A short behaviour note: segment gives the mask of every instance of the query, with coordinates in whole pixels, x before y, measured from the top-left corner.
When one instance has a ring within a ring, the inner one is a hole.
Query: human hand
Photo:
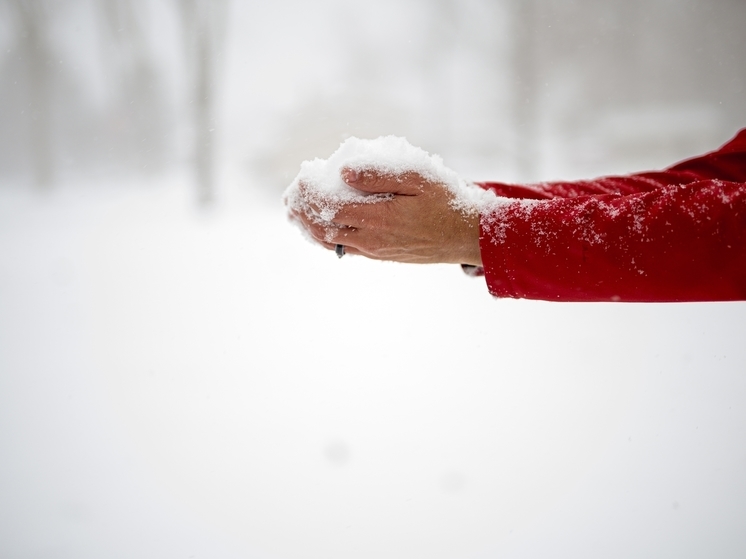
[[[314,239],[328,249],[334,250],[336,245],[345,245],[345,253],[362,255],[372,259],[414,263],[455,263],[481,265],[479,242],[479,212],[459,209],[451,204],[453,195],[444,185],[427,180],[418,173],[410,172],[396,175],[384,174],[374,170],[357,170],[343,168],[340,175],[349,186],[369,194],[390,194],[389,198],[378,200],[373,203],[349,203],[341,206],[330,221],[319,220],[321,210],[301,183],[300,191],[306,202],[306,210],[291,212]]]

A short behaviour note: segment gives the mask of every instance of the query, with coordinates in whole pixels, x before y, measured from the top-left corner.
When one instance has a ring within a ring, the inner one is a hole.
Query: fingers
[[[379,199],[370,203],[348,203],[337,207],[332,211],[328,208],[322,207],[314,201],[306,199],[304,210],[293,210],[291,213],[297,216],[302,214],[307,218],[303,222],[315,223],[324,226],[340,226],[357,228],[373,226],[380,221],[379,216],[384,210],[384,206],[394,200]]]
[[[357,231],[355,228],[343,226],[327,222],[323,222],[316,220],[302,212],[293,212],[293,217],[299,220],[303,226],[315,241],[323,245],[327,248],[333,250],[336,244],[342,244],[346,246],[350,246],[356,243],[356,235]]]
[[[456,261],[449,251],[452,244],[451,226],[444,221],[452,213],[449,203],[449,192],[445,185],[427,180],[417,173],[412,172],[396,175],[388,175],[369,169],[357,170],[346,168],[341,171],[343,179],[352,187],[373,195],[362,202],[349,203],[329,202],[315,194],[312,189],[301,184],[299,190],[302,203],[291,210],[291,215],[298,220],[311,238],[330,251],[338,245],[345,245],[347,254],[360,254],[369,258],[407,262],[445,262]],[[461,213],[456,218],[463,220]],[[450,241],[444,244],[444,238]]]
[[[388,193],[400,195],[419,195],[427,186],[429,182],[416,172],[410,172],[395,174],[388,174],[372,169],[355,169],[346,167],[341,170],[341,177],[349,186],[368,193]]]
[[[301,182],[299,186],[299,193],[303,203],[302,210],[297,207],[290,213],[304,212],[308,218],[316,222],[353,227],[359,227],[369,219],[372,213],[376,213],[373,206],[391,199],[385,196],[371,197],[369,202],[363,203],[357,203],[351,202],[342,204],[340,203],[326,204],[316,196],[314,192]]]
[[[328,205],[323,205],[319,203],[319,199],[313,190],[307,187],[307,185],[301,182],[298,189],[299,194],[304,206],[304,210],[307,215],[321,221],[331,221],[331,220],[336,212]]]
[[[375,204],[348,204],[339,208],[335,214],[333,220],[335,224],[358,229],[369,227],[375,227],[380,221],[380,215],[393,200],[381,201]]]
[[[305,210],[299,211],[291,211],[292,215],[307,225],[314,224],[323,227],[358,227],[365,222],[366,207],[371,205],[364,205],[348,204],[337,209],[332,213],[321,208],[313,202],[307,201]]]
[[[433,194],[435,190],[443,189],[441,185],[431,183],[415,172],[396,174],[384,174],[376,170],[343,168],[341,172],[342,178],[352,187],[368,194],[391,195],[388,199],[384,196],[371,199],[366,203],[327,204],[302,182],[299,186],[299,193],[306,207],[306,214],[317,221],[327,222],[350,227],[359,228],[374,224],[385,211],[384,206],[396,201],[396,197],[410,197],[425,194]]]

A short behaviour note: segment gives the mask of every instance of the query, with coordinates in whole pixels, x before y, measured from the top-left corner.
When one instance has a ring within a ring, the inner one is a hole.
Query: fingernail
[[[352,183],[357,182],[360,178],[360,174],[357,170],[349,169],[344,170],[344,180],[348,183]]]

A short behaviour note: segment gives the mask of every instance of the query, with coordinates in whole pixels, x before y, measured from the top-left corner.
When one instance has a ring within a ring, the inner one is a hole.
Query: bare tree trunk
[[[424,65],[427,81],[429,106],[427,112],[426,134],[437,151],[447,152],[454,147],[453,94],[449,81],[453,78],[449,73],[450,65],[444,65],[444,61],[451,62],[448,58],[454,46],[458,23],[457,16],[458,7],[455,0],[436,0],[429,5],[430,23],[426,46],[424,50]]]
[[[123,124],[114,143],[119,158],[124,160],[126,167],[148,172],[158,169],[163,164],[166,147],[164,139],[166,126],[163,114],[163,102],[161,86],[152,50],[146,39],[147,28],[143,19],[143,3],[130,0],[100,0],[101,12],[109,32],[110,44],[113,48],[111,59],[112,85],[114,93],[113,112]]]
[[[52,79],[50,66],[51,58],[45,39],[46,23],[46,15],[41,2],[16,0],[15,5],[19,18],[21,30],[20,47],[27,65],[28,78],[27,82],[28,90],[29,145],[31,166],[35,184],[41,188],[48,188],[53,180],[54,170],[51,131],[51,97]]]
[[[214,160],[215,156],[214,143],[214,88],[216,65],[216,54],[223,31],[225,15],[225,3],[217,0],[182,0],[181,4],[185,31],[187,54],[187,66],[190,73],[193,96],[191,105],[193,109],[194,137],[193,160],[199,205],[208,205],[214,201]]]
[[[514,85],[514,100],[515,144],[517,169],[524,181],[533,179],[539,166],[540,151],[538,145],[538,117],[538,75],[537,36],[539,32],[537,22],[537,7],[534,0],[513,0],[514,39],[513,43]]]
[[[195,160],[195,169],[197,181],[199,204],[206,205],[212,203],[214,198],[214,148],[212,140],[214,103],[212,94],[213,86],[213,54],[211,50],[211,37],[204,31],[197,34],[197,51],[195,85],[195,95],[194,114],[196,133]]]

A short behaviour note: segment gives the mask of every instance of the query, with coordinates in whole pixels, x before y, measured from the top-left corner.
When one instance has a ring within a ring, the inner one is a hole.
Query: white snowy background
[[[572,178],[661,167],[721,145],[746,125],[746,4],[739,1],[414,1],[345,2],[338,0],[255,2],[85,1],[5,1],[0,4],[0,557],[4,558],[512,558],[741,558],[746,550],[746,304],[559,304],[491,299],[482,280],[464,277],[458,267],[398,265],[343,258],[308,244],[286,220],[278,196],[306,158],[327,156],[348,135],[398,134],[445,159],[446,164],[467,178],[506,180]]]

